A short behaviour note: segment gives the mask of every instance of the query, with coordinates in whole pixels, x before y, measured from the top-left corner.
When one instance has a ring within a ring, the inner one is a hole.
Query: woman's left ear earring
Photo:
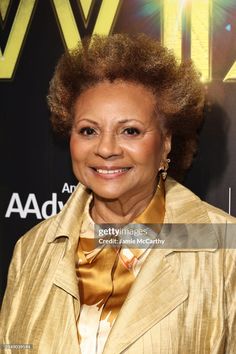
[[[161,173],[162,180],[165,181],[167,177],[167,171],[169,167],[169,164],[171,160],[168,157],[163,163],[162,161],[162,166],[160,167],[158,171],[159,173],[160,175]]]

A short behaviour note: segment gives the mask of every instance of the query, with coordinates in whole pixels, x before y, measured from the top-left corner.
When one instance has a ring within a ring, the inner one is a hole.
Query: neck
[[[95,223],[129,223],[131,222],[146,209],[152,198],[155,193],[156,185],[149,191],[141,191],[132,196],[129,196],[129,198],[121,198],[114,200],[107,200],[100,197],[94,194],[93,204],[91,210],[91,216]]]

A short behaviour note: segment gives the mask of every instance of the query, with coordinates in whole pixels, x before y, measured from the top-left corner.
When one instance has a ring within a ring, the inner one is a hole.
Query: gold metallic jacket
[[[165,223],[206,224],[207,228],[202,227],[198,237],[202,244],[209,241],[210,247],[167,249],[152,249],[132,287],[110,333],[103,354],[168,354],[236,354],[236,253],[234,248],[220,248],[219,238],[229,224],[234,224],[236,219],[203,202],[186,188],[169,178],[165,183],[166,195],[166,206]],[[0,320],[0,352],[6,353],[53,354],[80,354],[77,326],[77,321],[80,311],[78,284],[75,271],[75,253],[78,242],[81,218],[88,195],[82,184],[73,194],[61,212],[57,215],[41,223],[28,232],[17,242],[8,275],[8,283],[2,307]],[[33,344],[33,349],[5,350],[1,346],[3,344]]]

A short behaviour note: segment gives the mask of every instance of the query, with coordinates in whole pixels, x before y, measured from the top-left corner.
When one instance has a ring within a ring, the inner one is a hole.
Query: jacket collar
[[[58,238],[63,237],[67,237],[70,241],[71,245],[78,242],[80,228],[82,220],[83,213],[86,203],[90,196],[90,192],[83,184],[79,183],[76,189],[72,194],[63,208],[53,219],[52,224],[48,231],[47,236],[47,242],[52,243]]]
[[[167,255],[174,251],[177,252],[195,252],[206,251],[213,252],[219,248],[218,240],[216,232],[209,217],[206,207],[199,197],[198,197],[188,189],[171,178],[167,178],[165,183],[166,197],[165,201],[166,209],[164,223],[168,225],[164,231],[164,233],[169,233],[169,239],[173,234],[174,240],[174,244],[170,241],[170,247],[164,250],[164,254]],[[178,247],[174,247],[177,243]]]
[[[164,224],[197,224],[208,227],[208,236],[209,242],[212,246],[211,248],[214,249],[218,248],[217,238],[213,227],[209,227],[212,224],[205,206],[197,196],[188,189],[171,178],[169,176],[165,182],[165,213]],[[83,210],[90,195],[90,191],[85,186],[80,183],[75,191],[71,196],[62,210],[54,218],[47,234],[47,240],[49,243],[54,241],[58,238],[63,236],[69,238],[72,244],[78,241],[80,226],[82,219]],[[200,238],[204,237],[202,232],[202,235],[198,235]],[[139,216],[136,220],[139,221]]]
[[[166,199],[166,211],[165,222],[193,224],[195,223],[204,224],[204,223],[208,224],[212,223],[208,215],[206,208],[199,197],[197,196],[188,189],[173,179],[168,177],[165,183]]]

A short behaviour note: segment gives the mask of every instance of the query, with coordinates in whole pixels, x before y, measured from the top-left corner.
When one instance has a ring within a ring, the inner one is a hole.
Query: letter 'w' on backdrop
[[[53,0],[53,2],[58,20],[64,39],[67,48],[71,49],[76,46],[78,42],[81,38],[78,29],[69,0]],[[121,0],[103,0],[102,2],[92,34],[101,34],[106,35],[110,34]],[[94,4],[94,0],[80,0],[79,2],[82,9],[83,18],[85,19],[85,24],[87,24],[88,16]]]
[[[29,26],[30,20],[32,16],[33,10],[35,6],[36,0],[20,0],[18,7],[6,45],[4,52],[0,47],[0,79],[8,79],[12,78],[23,43],[26,36],[27,30]],[[0,0],[1,23],[4,23],[6,19],[6,16],[10,6],[11,2],[10,0]]]
[[[21,0],[19,3],[9,36],[4,50],[0,49],[0,79],[11,79],[13,76],[27,33],[32,16],[37,3],[37,0]],[[81,38],[69,0],[51,0],[65,44],[67,49],[71,49],[76,46],[76,45]],[[94,28],[93,33],[108,35],[111,31],[121,0],[102,0],[100,8]],[[78,0],[84,21],[86,26],[89,20],[89,14],[91,13],[95,0]],[[7,13],[11,4],[11,0],[0,0],[0,13],[1,25],[6,21]]]

